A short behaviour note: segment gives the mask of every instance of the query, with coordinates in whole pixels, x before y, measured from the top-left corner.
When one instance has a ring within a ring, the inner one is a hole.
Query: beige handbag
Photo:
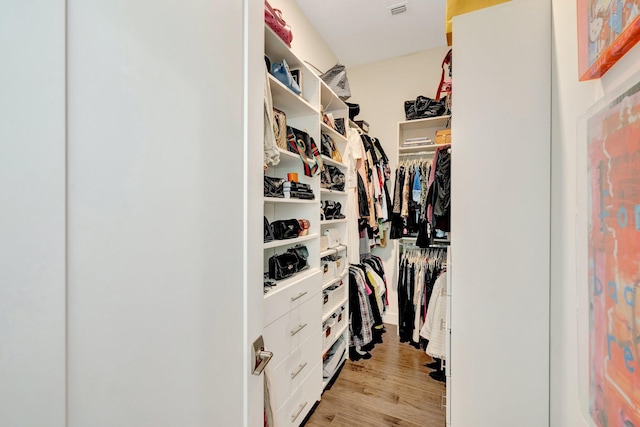
[[[277,147],[283,150],[287,150],[287,133],[286,114],[278,109],[274,108],[273,110],[274,122],[274,133]]]

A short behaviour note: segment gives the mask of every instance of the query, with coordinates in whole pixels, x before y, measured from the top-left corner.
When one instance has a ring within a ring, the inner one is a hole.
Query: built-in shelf
[[[321,193],[326,194],[347,195],[345,191],[340,191],[323,188],[321,188]]]
[[[440,127],[445,128],[447,125],[451,117],[449,114],[444,116],[440,116],[428,118],[412,120],[408,121],[404,121],[397,123],[402,131],[414,130],[418,130],[429,127]]]
[[[327,282],[322,285],[322,290],[324,290],[331,286],[332,285],[337,283],[343,280],[344,274],[349,270],[347,269],[346,268],[344,273],[339,277],[333,279]]]
[[[264,249],[266,249],[284,246],[293,245],[306,241],[315,239],[319,237],[319,234],[308,234],[310,235],[303,236],[293,239],[279,240],[275,240],[270,242],[264,243]]]
[[[319,201],[316,199],[309,200],[293,198],[280,198],[268,197],[264,197],[264,203],[280,203],[303,204],[319,204]]]
[[[432,144],[419,144],[421,145],[416,145],[403,147],[399,147],[399,149],[398,149],[400,153],[409,153],[425,151],[428,152],[432,151],[434,152],[436,151],[438,147],[442,147],[444,145]]]
[[[275,295],[292,286],[294,286],[311,277],[317,274],[323,274],[319,268],[309,268],[298,273],[286,279],[276,282],[276,286],[272,287],[265,295],[264,293],[264,298],[267,299]]]
[[[346,165],[343,163],[338,162],[329,157],[328,157],[325,155],[321,155],[323,162],[340,168],[346,168]]]
[[[307,101],[300,96],[297,95],[274,77],[269,74],[269,81],[274,105],[279,109],[284,111],[289,118],[304,116],[315,114],[319,116],[319,112]]]
[[[359,130],[366,134],[368,132],[366,132],[356,123],[352,120],[350,118],[349,123],[352,128],[360,129]]]
[[[321,225],[327,225],[343,223],[347,222],[348,221],[349,220],[346,218],[341,219],[325,220],[320,222]]]
[[[338,245],[338,246],[331,248],[328,249],[320,253],[320,257],[322,258],[326,256],[332,255],[345,250],[347,249],[347,245]]]
[[[321,121],[321,132],[326,133],[333,138],[334,142],[339,143],[345,143],[347,142],[347,138],[343,135],[339,133],[334,129],[329,126],[325,123]]]
[[[327,313],[323,315],[322,321],[323,323],[330,318],[332,314],[334,314],[337,310],[348,302],[348,297],[342,300],[338,303],[335,304]],[[341,286],[345,286],[347,285],[343,285]]]
[[[348,351],[345,351],[345,353],[341,360],[336,369],[329,379],[325,380],[323,380],[322,386],[324,391],[332,380],[336,377],[336,375],[342,368],[342,367],[346,361],[348,356]]]
[[[348,326],[348,322],[346,322],[346,324],[342,326],[338,332],[335,336],[335,339],[332,339],[332,340],[323,350],[322,354],[325,354],[336,342],[339,338],[339,337],[343,335],[346,330]]]

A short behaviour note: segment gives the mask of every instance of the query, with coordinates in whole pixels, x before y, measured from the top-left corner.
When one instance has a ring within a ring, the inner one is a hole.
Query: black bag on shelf
[[[290,277],[298,271],[297,269],[299,262],[298,256],[293,252],[284,252],[286,253],[271,256],[268,261],[269,266],[269,270],[268,274],[270,279],[277,280],[282,280]]]
[[[321,175],[321,188],[327,188],[333,190],[340,191],[344,191],[345,185],[345,176],[340,169],[334,166],[330,165],[324,165],[323,171]]]
[[[299,244],[292,248],[288,249],[288,252],[294,252],[298,259],[297,271],[301,271],[309,267],[307,261],[309,253],[307,247],[303,245]]]
[[[269,242],[274,240],[273,229],[271,225],[265,215],[264,220],[264,243]]]
[[[284,198],[284,185],[285,179],[273,177],[269,177],[265,175],[264,178],[264,197]]]
[[[405,115],[407,120],[411,120],[434,117],[435,117],[447,114],[446,97],[444,97],[439,101],[423,96],[419,96],[414,100],[409,100],[404,102]]]
[[[271,224],[275,240],[281,240],[297,238],[300,232],[300,225],[297,219],[291,219],[287,220],[279,220],[275,221]]]

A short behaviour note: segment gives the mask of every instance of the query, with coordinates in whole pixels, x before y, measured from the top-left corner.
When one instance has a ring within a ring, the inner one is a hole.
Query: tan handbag
[[[273,110],[274,122],[274,133],[277,147],[283,150],[287,150],[287,131],[286,114],[278,109],[274,108]]]

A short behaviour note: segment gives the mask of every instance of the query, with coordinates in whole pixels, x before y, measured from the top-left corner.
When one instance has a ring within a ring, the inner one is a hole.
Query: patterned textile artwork
[[[588,154],[588,207],[589,317],[589,402],[591,415],[598,426],[640,427],[640,295],[637,291],[640,284],[640,83],[636,83],[608,105],[589,117],[587,124]]]

